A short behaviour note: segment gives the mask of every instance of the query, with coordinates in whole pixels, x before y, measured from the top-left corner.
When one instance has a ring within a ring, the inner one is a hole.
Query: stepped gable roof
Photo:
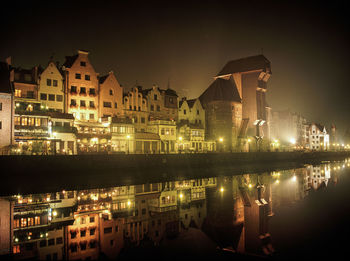
[[[36,76],[37,76],[40,74],[39,69],[38,67],[34,67],[30,69],[24,69],[20,67],[13,67],[15,74],[15,82],[22,83],[32,84],[36,84],[35,76],[35,71],[36,69],[34,68],[37,68],[37,72],[38,74]],[[27,78],[26,75],[30,75],[30,78]],[[16,76],[17,75],[19,76]]]
[[[202,94],[199,98],[202,104],[209,103],[207,102],[214,101],[228,101],[241,102],[241,99],[236,85],[232,77],[228,80],[226,80],[221,78],[217,78]]]
[[[63,65],[64,66],[67,68],[70,68],[78,57],[78,53],[77,55],[71,56],[66,56],[65,59],[66,59]]]
[[[0,93],[12,93],[13,91],[13,89],[10,80],[10,72],[8,64],[4,62],[0,62]]]
[[[323,131],[325,127],[325,126],[318,123],[315,123],[316,127],[321,131]]]
[[[104,83],[107,78],[108,78],[109,74],[99,77],[99,83],[102,84]]]
[[[240,72],[244,72],[256,70],[262,70],[271,74],[271,65],[269,60],[263,55],[255,55],[257,56],[252,56],[235,60],[229,61],[217,75],[217,76],[231,74]]]

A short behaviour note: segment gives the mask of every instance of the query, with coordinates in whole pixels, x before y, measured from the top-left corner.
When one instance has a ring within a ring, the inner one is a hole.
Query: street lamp
[[[128,150],[127,151],[129,155],[129,145],[130,135],[128,135],[126,136],[127,140]]]
[[[250,152],[250,144],[252,140],[251,140],[249,137],[247,141],[248,143],[248,152]]]
[[[221,137],[219,138],[220,146],[220,150],[223,151],[223,141],[224,141],[223,137]]]

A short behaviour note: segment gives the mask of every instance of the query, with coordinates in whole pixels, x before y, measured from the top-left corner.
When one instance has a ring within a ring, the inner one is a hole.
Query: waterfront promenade
[[[248,153],[220,153],[198,154],[159,154],[143,155],[139,154],[121,155],[85,155],[63,156],[0,156],[1,171],[0,196],[4,196],[18,194],[39,193],[73,189],[80,189],[144,183],[160,182],[174,178],[186,178],[207,177],[248,173],[256,173],[275,170],[301,167],[308,163],[319,163],[326,161],[341,160],[350,156],[350,152],[264,152]]]

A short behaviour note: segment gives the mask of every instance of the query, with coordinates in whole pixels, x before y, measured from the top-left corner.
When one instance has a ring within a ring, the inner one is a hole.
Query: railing
[[[175,206],[165,206],[167,207],[163,206],[165,207],[153,206],[149,206],[149,211],[157,212],[161,213],[164,212],[173,211],[177,209],[177,208],[176,204]]]

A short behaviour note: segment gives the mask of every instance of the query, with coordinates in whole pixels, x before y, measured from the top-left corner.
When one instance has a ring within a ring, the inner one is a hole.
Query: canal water
[[[227,175],[193,179],[180,178],[163,182],[79,190],[65,190],[39,194],[15,195],[0,198],[0,212],[1,230],[0,253],[3,257],[11,259],[77,260],[102,259],[120,259],[141,258],[164,259],[205,258],[249,260],[271,259],[276,260],[297,260],[303,258],[345,258],[349,240],[350,192],[350,159],[338,162],[324,162],[319,165],[306,165],[302,168],[261,173],[248,173],[240,175]]]

